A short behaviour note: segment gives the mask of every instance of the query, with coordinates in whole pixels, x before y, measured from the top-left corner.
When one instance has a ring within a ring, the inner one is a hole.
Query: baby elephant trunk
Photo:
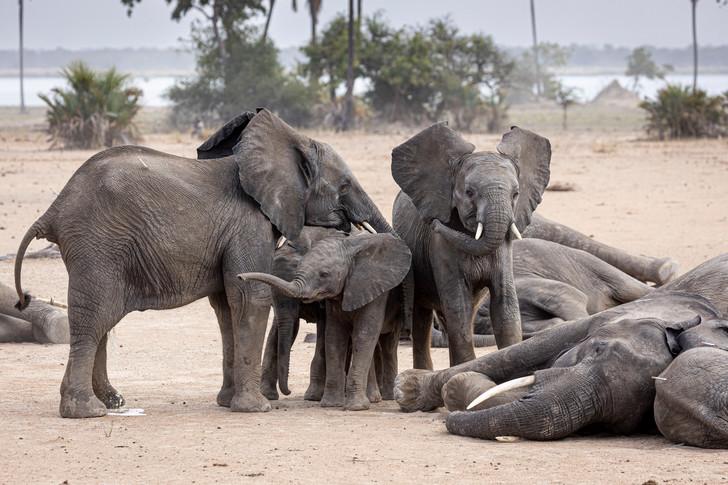
[[[240,281],[253,280],[262,282],[268,284],[273,288],[286,296],[299,299],[305,298],[302,291],[302,287],[299,281],[295,280],[291,282],[288,282],[278,277],[265,273],[244,273],[237,276]]]

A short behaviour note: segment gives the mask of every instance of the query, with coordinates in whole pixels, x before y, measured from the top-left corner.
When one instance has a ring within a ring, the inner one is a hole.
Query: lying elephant
[[[70,336],[68,318],[65,312],[54,306],[36,299],[31,300],[27,308],[21,312],[15,306],[17,295],[15,291],[7,286],[0,284],[0,343],[36,342],[41,343],[66,344],[70,342]]]
[[[715,345],[728,345],[728,320],[713,321],[728,310],[728,254],[724,254],[701,265],[675,280],[639,299],[584,318],[548,329],[519,344],[442,371],[408,370],[398,376],[395,385],[395,398],[403,411],[431,410],[448,402],[458,408],[480,390],[462,373],[474,371],[497,383],[528,376],[529,389],[514,401],[493,408],[470,412],[454,412],[447,419],[447,429],[456,434],[492,439],[498,436],[513,435],[536,440],[558,439],[579,431],[603,431],[627,433],[643,428],[651,422],[655,388],[651,377],[659,375],[672,361],[674,355],[691,347],[707,333]],[[713,331],[715,324],[724,330],[722,334]]]
[[[660,375],[656,383],[656,395],[654,403],[655,421],[661,433],[671,441],[706,448],[728,448],[728,347],[712,346],[704,346],[681,353]],[[706,342],[712,344],[725,338],[725,333],[728,329],[724,321],[711,321],[719,334],[704,336]]]
[[[275,290],[304,302],[325,301],[326,307],[325,356],[325,383],[318,383],[318,391],[313,390],[317,384],[314,380],[307,392],[314,400],[318,396],[323,407],[342,406],[350,410],[369,409],[370,400],[381,400],[375,376],[370,371],[376,347],[379,343],[388,360],[395,362],[392,372],[385,372],[384,381],[391,390],[396,372],[396,355],[402,311],[402,292],[395,290],[409,272],[411,255],[403,241],[391,234],[370,234],[350,235],[342,233],[327,237],[316,243],[301,260],[292,281],[288,282],[270,274],[258,273],[245,273],[237,276],[243,281],[254,280],[270,284]],[[347,354],[350,339],[352,346],[350,366],[346,372]]]

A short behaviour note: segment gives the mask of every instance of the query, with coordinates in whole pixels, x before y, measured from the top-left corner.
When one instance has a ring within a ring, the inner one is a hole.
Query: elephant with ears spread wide
[[[325,301],[326,310],[325,341],[325,384],[319,391],[319,398],[323,407],[342,406],[350,410],[368,409],[371,398],[380,399],[376,375],[370,372],[376,347],[382,334],[386,334],[388,343],[382,346],[382,352],[394,359],[395,365],[384,379],[392,389],[396,368],[396,353],[399,334],[398,329],[402,321],[402,294],[398,287],[409,271],[411,255],[405,243],[392,234],[363,234],[358,235],[338,234],[322,239],[301,259],[292,281],[288,282],[270,274],[252,273],[240,274],[239,278],[244,281],[255,280],[267,283],[281,293],[305,302]],[[350,340],[352,345],[350,370],[345,371]]]
[[[244,114],[227,123],[197,150],[200,160],[188,159],[137,146],[115,147],[92,156],[75,173],[47,211],[31,226],[20,244],[15,267],[15,280],[21,309],[30,301],[21,291],[21,269],[24,252],[32,239],[42,237],[58,244],[69,276],[68,311],[70,330],[70,353],[61,388],[60,415],[75,418],[102,416],[125,401],[108,380],[106,365],[107,334],[129,311],[178,307],[207,296],[217,315],[223,342],[223,383],[216,402],[235,411],[268,411],[271,406],[259,389],[261,354],[269,310],[270,288],[255,282],[241,284],[236,277],[240,272],[269,272],[275,245],[281,235],[295,240],[304,225],[316,225],[348,230],[351,223],[364,224],[386,232],[390,227],[339,155],[331,147],[300,134],[266,109]]]
[[[516,127],[503,136],[497,147],[498,152],[473,152],[476,148],[442,122],[424,130],[392,151],[392,173],[401,190],[394,203],[393,227],[410,248],[415,281],[412,332],[414,368],[432,369],[429,347],[433,309],[442,314],[448,335],[451,366],[476,358],[472,338],[472,318],[477,296],[487,286],[491,295],[491,314],[495,338],[499,348],[521,342],[521,328],[518,304],[512,270],[511,240],[526,228],[548,182],[551,152],[550,141],[536,134]]]
[[[680,352],[699,346],[706,340],[720,346],[728,345],[728,322],[720,317],[728,310],[728,253],[709,261],[639,299],[579,320],[566,323],[544,331],[521,343],[451,368],[436,372],[409,369],[397,377],[395,391],[396,400],[404,411],[427,410],[446,404],[452,409],[460,409],[493,383],[501,383],[514,394],[499,405],[475,411],[454,412],[447,419],[447,430],[457,434],[489,439],[509,435],[538,440],[558,439],[576,432],[603,431],[627,433],[655,426],[652,417],[656,383],[652,377],[660,375]],[[527,386],[519,392],[512,389],[518,386]]]

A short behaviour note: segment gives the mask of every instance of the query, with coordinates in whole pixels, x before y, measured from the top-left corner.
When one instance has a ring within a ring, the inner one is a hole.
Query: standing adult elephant
[[[477,295],[487,286],[491,296],[490,310],[495,338],[499,348],[521,342],[521,325],[512,269],[511,240],[526,228],[548,182],[551,151],[550,142],[537,134],[515,127],[503,137],[497,148],[498,152],[473,152],[476,148],[442,122],[424,130],[392,151],[392,175],[402,190],[394,202],[393,227],[411,249],[415,284],[412,337],[414,368],[432,369],[429,345],[433,310],[443,313],[449,341],[450,364],[455,365],[475,358],[471,325]]]
[[[216,402],[235,411],[268,411],[271,405],[259,390],[261,353],[269,308],[269,287],[255,282],[239,283],[236,274],[253,271],[269,272],[275,244],[281,234],[295,240],[304,225],[316,225],[348,230],[351,223],[365,223],[383,231],[389,226],[339,155],[331,147],[302,135],[265,109],[255,114],[247,112],[226,124],[198,149],[199,160],[187,159],[136,146],[115,147],[94,155],[79,168],[44,215],[33,224],[20,243],[15,268],[15,281],[21,308],[27,306],[30,298],[21,291],[21,267],[24,253],[32,238],[44,238],[58,244],[69,275],[68,312],[71,337],[69,359],[61,386],[60,416],[77,418],[103,416],[108,409],[123,406],[124,399],[109,382],[106,369],[106,335],[124,315],[135,310],[175,308],[207,296],[216,313],[223,341],[223,383]]]

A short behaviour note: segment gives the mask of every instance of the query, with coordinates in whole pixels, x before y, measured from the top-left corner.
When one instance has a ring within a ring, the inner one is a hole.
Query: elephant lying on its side
[[[536,440],[557,439],[579,431],[601,430],[622,433],[629,433],[650,424],[655,396],[655,385],[652,376],[657,376],[672,362],[673,356],[707,338],[717,345],[728,345],[728,320],[716,320],[728,309],[728,253],[705,263],[642,298],[576,321],[566,323],[544,331],[519,344],[439,372],[408,370],[396,377],[395,398],[404,411],[433,409],[447,402],[458,408],[480,390],[465,373],[471,371],[483,374],[497,384],[533,374],[529,381],[530,389],[511,402],[481,411],[452,413],[447,420],[447,429],[456,434],[492,439],[498,436],[513,435]],[[714,332],[716,325],[723,331]]]
[[[306,303],[325,300],[326,310],[325,349],[325,385],[319,385],[315,392],[316,383],[313,379],[307,393],[313,401],[319,396],[323,407],[342,406],[350,410],[368,410],[371,396],[375,401],[381,399],[377,385],[377,379],[371,368],[376,346],[380,343],[384,361],[395,363],[383,371],[383,386],[392,389],[396,368],[396,354],[402,315],[402,293],[398,287],[409,271],[412,256],[403,241],[390,234],[336,234],[317,242],[301,260],[292,281],[288,282],[270,274],[256,273],[245,273],[237,276],[243,281],[254,280],[270,284],[274,289]],[[350,339],[352,347],[349,371],[345,371],[347,354]]]
[[[681,353],[659,377],[656,383],[656,395],[654,405],[655,421],[661,433],[671,441],[706,448],[728,448],[728,347],[708,347],[704,346]],[[723,335],[707,335],[705,341],[712,344],[725,336]],[[721,325],[715,329],[723,333],[728,332],[728,327]]]
[[[58,308],[35,299],[31,300],[27,308],[21,312],[15,306],[17,295],[10,287],[0,284],[0,343],[12,343],[29,342],[63,344],[69,343],[70,337],[68,319],[67,315]]]

